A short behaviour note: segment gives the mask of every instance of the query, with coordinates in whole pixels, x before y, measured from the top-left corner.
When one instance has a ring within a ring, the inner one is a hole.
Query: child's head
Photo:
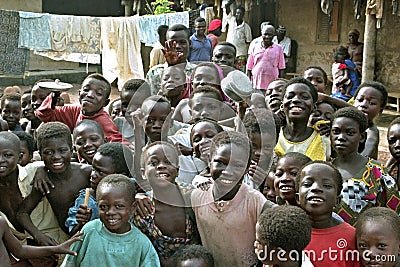
[[[102,74],[94,73],[85,78],[79,91],[79,101],[82,107],[82,114],[88,116],[92,116],[100,111],[103,107],[107,106],[110,100],[109,98],[111,91],[111,86],[109,82],[105,78]]]
[[[121,116],[121,109],[122,111],[121,104],[121,99],[118,98],[114,100],[110,103],[108,110],[109,115],[112,120],[116,118],[117,117]]]
[[[240,187],[244,176],[247,172],[251,162],[252,150],[252,146],[250,140],[243,134],[239,132],[227,131],[223,131],[214,136],[210,149],[210,172],[211,176],[214,180],[214,199],[217,200],[225,196],[230,195],[231,198],[236,194]]]
[[[21,108],[21,95],[17,93],[8,93],[10,94],[5,94],[2,96],[0,104],[1,116],[8,124],[10,132],[11,131],[13,131],[19,123],[21,116],[22,111]]]
[[[213,51],[213,54],[212,61],[220,66],[228,66],[234,68],[236,63],[236,48],[232,43],[226,42],[219,42],[215,47]]]
[[[191,43],[190,39],[191,33],[190,35],[190,30],[185,26],[181,24],[175,24],[170,27],[167,31],[166,35],[166,39],[167,41],[176,42],[176,51],[180,53],[182,53],[182,57],[180,58],[178,63],[186,63],[187,58],[189,53]]]
[[[21,108],[23,117],[31,121],[36,119],[37,118],[34,112],[31,101],[32,98],[31,95],[32,90],[28,90],[24,92],[21,97]]]
[[[166,33],[169,27],[167,26],[169,25],[161,25],[157,28],[157,32],[159,37],[159,42],[160,42],[162,46],[164,46],[166,41]]]
[[[321,121],[331,121],[333,117],[333,115],[336,110],[334,106],[327,102],[320,102],[316,104],[316,108],[314,112],[311,114],[309,123],[313,126],[316,122]]]
[[[331,128],[331,135],[330,133],[331,144],[334,150],[340,155],[347,155],[350,153],[357,153],[359,145],[359,143],[364,141],[366,137],[366,133],[365,132],[368,127],[368,123],[366,117],[362,112],[358,110],[353,107],[347,107],[340,109],[334,113]]]
[[[329,216],[330,219],[333,209],[338,202],[342,187],[342,177],[339,171],[332,163],[324,161],[312,161],[302,167],[302,168],[298,173],[296,177],[296,189],[297,193],[296,196],[299,206],[307,212],[311,217],[313,221],[318,217]]]
[[[64,124],[60,122],[48,122],[41,125],[37,130],[37,145],[42,159],[45,165],[50,172],[57,173],[61,173],[65,171],[70,164],[71,160],[72,152],[72,142],[71,133],[68,127]]]
[[[105,136],[104,138],[104,133],[102,128],[96,121],[92,120],[85,119],[78,123],[75,127],[73,131],[74,148],[81,158],[89,164],[91,164],[94,156],[99,146],[107,142]]]
[[[372,122],[384,109],[387,103],[388,93],[386,87],[381,83],[373,81],[363,82],[357,89],[354,95],[354,106],[365,114],[368,118],[368,122]]]
[[[121,90],[120,94],[122,114],[131,124],[132,122],[130,114],[140,108],[144,100],[151,95],[150,85],[143,79],[131,79],[126,81]]]
[[[279,266],[280,262],[290,260],[292,261],[301,262],[302,256],[302,252],[311,240],[311,233],[312,229],[311,222],[308,216],[301,208],[293,206],[288,206],[284,205],[265,210],[260,216],[256,225],[256,234],[255,251],[259,259],[265,264],[267,264]],[[277,256],[279,255],[284,255],[284,258]],[[273,249],[277,253],[271,253]],[[292,258],[288,258],[289,254]]]
[[[295,196],[296,195],[295,182],[296,176],[304,165],[311,161],[311,159],[305,155],[297,152],[289,152],[281,157],[278,161],[275,172],[274,187],[277,194],[281,199],[287,202],[292,205],[296,205],[296,201]]]
[[[214,260],[212,254],[204,247],[200,245],[186,245],[177,251],[173,256],[173,267],[214,267]]]
[[[101,180],[97,188],[96,195],[99,211],[99,217],[104,226],[111,232],[117,234],[123,234],[131,230],[130,218],[133,213],[135,196],[136,194],[136,188],[134,182],[124,175],[120,174],[111,174]]]
[[[297,77],[291,79],[284,88],[283,93],[283,109],[287,118],[292,121],[301,120],[308,121],[309,117],[314,110],[316,103],[318,99],[318,92],[314,85],[309,81],[303,78]]]
[[[163,75],[161,83],[161,88],[163,96],[167,97],[169,99],[176,99],[180,100],[184,91],[186,88],[186,76],[184,70],[179,66],[177,66],[173,65],[175,66],[170,66],[164,69]]]
[[[199,17],[195,19],[194,27],[196,32],[197,37],[198,36],[205,36],[206,28],[206,22],[204,18],[203,17]]]
[[[327,74],[321,67],[317,66],[308,66],[304,72],[304,73],[303,77],[308,80],[317,88],[318,92],[325,93],[328,79]]]
[[[30,134],[23,131],[17,131],[16,130],[15,135],[17,135],[20,140],[20,148],[21,158],[19,162],[20,166],[25,166],[29,163],[30,163],[33,157],[33,153],[35,149],[35,147],[34,138]]]
[[[42,103],[51,92],[49,89],[40,87],[38,84],[41,82],[53,82],[53,80],[49,79],[43,79],[35,82],[35,84],[32,88],[31,93],[31,100],[32,106],[34,110],[38,109],[41,105]]]
[[[335,62],[340,63],[344,63],[346,59],[349,59],[350,57],[350,53],[349,55],[348,50],[347,48],[343,46],[339,46],[334,52],[334,58]]]
[[[18,137],[14,134],[10,132],[4,131],[0,131],[0,156],[2,160],[0,170],[0,179],[6,177],[17,168],[17,165],[20,159],[20,141]]]
[[[129,168],[127,164],[132,162],[132,154],[127,146],[123,144],[114,142],[102,144],[98,149],[96,153],[93,158],[92,165],[92,170],[90,180],[91,187],[96,190],[97,186],[102,179],[108,175],[113,174],[122,174],[131,177]]]
[[[267,178],[266,176],[264,186],[262,194],[269,200],[275,203],[276,203],[276,198],[277,194],[275,190],[274,184],[275,174],[275,168],[276,167],[272,166],[268,173]]]
[[[357,247],[361,257],[361,262],[363,266],[377,266],[390,267],[397,266],[399,260],[400,250],[400,217],[392,210],[385,207],[372,207],[361,213],[356,225],[356,233]]]
[[[196,122],[193,126],[190,133],[190,139],[193,149],[194,155],[204,161],[204,162],[209,163],[210,149],[211,141],[214,136],[218,133],[224,131],[222,127],[216,122],[212,120],[208,119],[203,119]]]
[[[170,125],[169,119],[172,114],[171,111],[172,111],[170,102],[166,98],[162,96],[155,95],[147,98],[143,103],[141,109],[142,114],[143,118],[143,125],[146,136],[149,137],[151,142],[164,140],[167,136]]]
[[[194,68],[194,69],[191,76],[191,80],[193,89],[195,89],[199,86],[203,86],[208,85],[216,88],[220,88],[221,82],[221,81],[224,77],[223,76],[222,70],[217,64],[210,62],[203,62],[199,64]]]
[[[223,101],[222,97],[218,90],[213,87],[205,85],[207,86],[200,86],[194,89],[190,95],[188,104],[190,109],[189,111],[192,117],[193,122],[197,120],[207,118],[207,119],[218,120],[221,113]]]
[[[389,149],[391,153],[392,157],[394,157],[397,162],[400,162],[400,117],[398,117],[392,121],[388,127],[387,138],[389,146]]]
[[[278,111],[282,103],[283,91],[284,86],[287,84],[288,80],[280,78],[278,78],[270,83],[267,88],[266,93],[265,100],[271,110],[274,112]]]

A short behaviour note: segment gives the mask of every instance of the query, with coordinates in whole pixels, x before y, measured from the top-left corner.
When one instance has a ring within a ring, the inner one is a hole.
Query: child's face
[[[214,186],[213,190],[214,195],[214,199],[218,199],[224,196],[230,192],[235,188],[239,187],[244,175],[248,169],[247,161],[242,159],[248,158],[242,146],[239,146],[235,144],[223,144],[218,147],[216,147],[214,152],[211,156],[210,167],[210,173],[214,181]]]
[[[324,164],[317,164],[319,163],[306,166],[302,171],[300,175],[298,198],[298,203],[302,209],[312,216],[325,215],[331,215],[334,207],[337,203],[338,188],[334,177],[334,171],[331,167]]]
[[[317,105],[317,109],[316,110],[313,114],[312,116],[316,118],[318,118],[318,120],[331,120],[334,112],[336,111],[334,109],[330,104],[326,103],[321,103]]]
[[[214,48],[213,53],[213,62],[221,66],[222,65],[230,66],[231,67],[235,67],[236,52],[235,51],[233,47],[225,45],[218,45]]]
[[[180,261],[177,263],[176,267],[210,267],[205,261],[203,258],[191,258],[193,259],[188,259]]]
[[[21,141],[20,144],[20,152],[22,156],[19,162],[19,163],[21,166],[25,166],[29,163],[31,162],[33,156],[29,151],[26,141]]]
[[[372,87],[364,87],[359,90],[359,91],[356,97],[353,105],[359,110],[363,112],[366,115],[369,122],[376,118],[382,110],[382,106],[381,105],[382,101],[382,97],[383,97],[380,91]]]
[[[168,97],[169,98],[174,98],[181,97],[182,93],[185,88],[186,81],[186,77],[184,72],[180,67],[176,66],[171,66],[167,68],[166,68],[163,73],[163,77],[161,83],[161,88],[164,96]]]
[[[43,89],[37,86],[35,86],[32,88],[31,95],[31,100],[32,106],[34,110],[38,109],[41,105],[42,103],[50,93],[52,91],[44,89]]]
[[[99,183],[102,179],[108,175],[116,173],[112,159],[110,156],[106,156],[99,154],[101,153],[96,153],[93,158],[92,165],[92,169],[90,177],[90,185],[92,189],[96,190]]]
[[[197,68],[196,67],[192,82],[193,88],[194,89],[201,85],[208,85],[217,88],[221,87],[220,86],[220,78],[218,73],[215,67],[207,66],[201,66]]]
[[[118,100],[114,102],[112,106],[112,110],[110,115],[112,119],[121,115],[121,100]]]
[[[143,117],[144,123],[144,128],[145,134],[149,137],[151,141],[160,141],[164,138],[166,138],[169,128],[169,122],[168,118],[171,114],[171,109],[168,103],[165,102],[159,103],[153,101],[149,101],[145,104],[146,108],[143,111],[144,119]]]
[[[335,57],[335,61],[338,63],[344,63],[345,61],[344,55],[340,54],[337,54]]]
[[[254,163],[261,166],[268,166],[270,160],[275,146],[275,136],[267,134],[268,133],[252,133],[250,138],[252,143],[252,163]]]
[[[389,146],[389,150],[390,150],[392,156],[399,162],[400,160],[400,124],[394,124],[388,129],[387,138]]]
[[[295,192],[296,194],[295,185],[295,179],[297,174],[301,168],[301,164],[297,158],[291,157],[284,157],[279,159],[275,173],[274,183],[274,187],[276,192],[278,196],[290,203],[295,203]]]
[[[222,103],[210,94],[206,93],[196,93],[190,101],[190,110],[189,110],[193,120],[203,119],[207,119],[218,120],[221,112],[221,107]]]
[[[1,112],[1,116],[8,124],[9,128],[12,132],[15,128],[19,123],[19,121],[21,117],[21,103],[18,101],[6,99],[4,102],[4,108],[3,106]]]
[[[31,94],[29,93],[25,93],[27,94],[23,94],[21,98],[21,104],[22,114],[26,119],[30,120],[34,120],[36,117],[33,110],[31,102]]]
[[[275,176],[274,172],[269,172],[267,177],[266,178],[266,179],[263,192],[262,192],[265,197],[269,200],[275,203],[277,194],[274,187],[274,182]]]
[[[57,173],[61,173],[65,172],[71,161],[72,151],[71,147],[68,145],[67,141],[62,138],[51,138],[44,141],[41,148],[40,153],[46,167],[50,172]]]
[[[365,133],[360,133],[359,125],[356,121],[350,118],[344,117],[340,117],[335,119],[332,123],[330,138],[332,146],[337,153],[341,155],[347,155],[354,152],[358,152],[359,143],[365,138]]]
[[[89,164],[91,164],[94,156],[99,146],[105,143],[104,137],[96,130],[87,125],[81,125],[75,130],[74,141],[74,145],[75,149],[82,158]]]
[[[162,145],[155,145],[147,150],[147,158],[145,158],[144,167],[144,176],[149,180],[151,187],[159,187],[168,186],[172,183],[174,183],[176,177],[177,177],[179,169],[178,166],[178,157],[177,152],[172,149],[171,147]]]
[[[20,150],[15,148],[15,144],[3,138],[2,139],[0,143],[0,178],[4,178],[6,177],[17,168],[17,165],[20,158]]]
[[[182,53],[182,57],[181,58],[180,63],[185,63],[189,52],[190,46],[190,42],[188,34],[183,30],[179,30],[181,31],[167,31],[166,36],[167,41],[177,42],[176,43],[176,50],[178,53]]]
[[[397,234],[391,225],[382,218],[381,220],[368,220],[361,223],[360,229],[358,229],[356,238],[357,242],[357,247],[361,256],[367,250],[370,252],[367,258],[361,257],[361,262],[363,266],[377,266],[388,267],[397,266],[396,263],[399,259],[400,247],[400,240],[396,239]],[[382,260],[386,258],[386,261]]]
[[[307,85],[300,83],[295,83],[288,86],[286,90],[285,94],[283,98],[283,105],[284,111],[287,117],[292,120],[303,119],[308,120],[309,116],[313,111],[314,102],[311,94],[310,89]]]
[[[81,89],[79,91],[79,100],[82,107],[82,113],[88,116],[92,116],[98,112],[109,103],[108,92],[107,94],[106,85],[104,82],[94,78],[88,78],[83,81]]]
[[[303,77],[308,80],[317,88],[318,92],[324,93],[326,89],[326,82],[324,79],[323,73],[318,69],[313,69],[313,68],[305,71]]]
[[[282,102],[283,87],[284,87],[285,83],[286,82],[282,81],[277,80],[279,81],[274,81],[269,84],[267,89],[266,92],[266,101],[273,112],[275,112],[279,109]]]
[[[99,210],[99,217],[101,221],[108,230],[113,233],[119,234],[123,234],[131,230],[131,226],[129,222],[130,217],[133,212],[133,201],[128,201],[134,197],[128,195],[127,191],[120,187],[114,187],[111,185],[104,185],[98,193],[97,198]]]
[[[213,124],[209,122],[198,122],[192,129],[192,133],[191,139],[193,150],[197,158],[199,158],[208,163],[209,162],[210,152],[211,139],[218,133]]]

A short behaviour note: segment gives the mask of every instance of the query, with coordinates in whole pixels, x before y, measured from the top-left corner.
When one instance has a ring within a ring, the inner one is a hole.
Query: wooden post
[[[367,15],[366,16],[364,36],[363,61],[362,70],[362,82],[367,81],[374,81],[375,68],[376,48],[376,34],[377,36],[376,24],[377,20],[375,14]]]
[[[125,6],[125,16],[128,17],[132,15],[133,11],[133,2],[135,1],[131,0],[122,0],[120,4]]]

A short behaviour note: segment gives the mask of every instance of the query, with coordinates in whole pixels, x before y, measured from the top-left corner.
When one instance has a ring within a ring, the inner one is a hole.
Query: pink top
[[[217,35],[216,37],[214,34],[210,33],[207,35],[211,40],[212,42],[212,51],[218,43]]]
[[[267,90],[269,83],[273,81],[279,77],[279,70],[286,68],[284,55],[282,47],[276,44],[274,44],[267,48],[262,47],[262,40],[256,43],[249,48],[248,54],[247,69],[251,71],[252,75],[252,81],[254,89],[258,89]]]

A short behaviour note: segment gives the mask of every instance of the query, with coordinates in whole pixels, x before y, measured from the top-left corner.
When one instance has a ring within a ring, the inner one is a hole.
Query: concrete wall
[[[42,10],[42,0],[0,0],[0,9],[13,10],[25,11],[36,12],[41,12]]]

